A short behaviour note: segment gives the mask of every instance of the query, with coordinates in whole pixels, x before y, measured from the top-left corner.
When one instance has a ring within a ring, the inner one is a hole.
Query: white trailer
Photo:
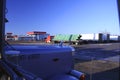
[[[91,41],[96,42],[100,42],[109,41],[109,34],[101,33],[93,33],[91,34],[80,34],[82,35],[81,39],[84,41],[89,41],[87,42]]]
[[[116,42],[120,41],[120,36],[118,35],[110,35],[110,41],[118,41]]]

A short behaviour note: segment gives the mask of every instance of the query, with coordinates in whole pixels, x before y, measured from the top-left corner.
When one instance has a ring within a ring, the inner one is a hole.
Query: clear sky
[[[13,32],[13,34],[19,34],[17,35],[25,34],[30,31],[45,31],[48,33],[53,35],[58,34],[72,34],[91,33],[108,32],[112,34],[120,34],[120,30],[118,18],[117,5],[116,0],[7,0],[7,4],[6,4],[8,11],[6,15],[6,16],[9,21],[10,22],[6,23],[6,32]]]

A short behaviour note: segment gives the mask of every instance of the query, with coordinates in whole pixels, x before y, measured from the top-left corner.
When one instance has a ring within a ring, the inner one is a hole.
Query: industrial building
[[[48,34],[45,32],[38,31],[34,31],[32,32],[27,32],[27,35],[35,38],[36,41],[45,41],[45,40],[49,34]]]
[[[5,39],[6,40],[8,41],[15,40],[15,35],[14,37],[13,33],[9,32],[7,34],[6,32]]]
[[[120,42],[120,36],[118,35],[111,35],[107,33],[92,33],[90,34],[59,34],[55,35],[55,38],[54,36],[53,40],[55,43],[58,42],[62,41],[65,42],[71,42],[76,44],[77,43],[81,43],[79,44],[84,43],[101,43],[112,42],[112,41],[116,42]]]
[[[8,42],[8,40],[11,41],[9,40],[16,41],[37,41],[50,42],[53,38],[55,36],[49,36],[51,35],[46,32],[40,31],[33,31],[31,32],[27,32],[26,35],[13,35],[13,33],[9,32],[10,33],[6,33],[5,38]]]
[[[120,35],[110,35],[110,41],[113,42],[120,42]]]
[[[74,44],[79,43],[96,43],[100,42],[98,43],[109,42],[120,42],[120,35],[115,35],[104,33],[98,33],[84,34],[58,34],[54,36],[52,36],[46,32],[40,31],[33,31],[31,32],[27,32],[26,35],[18,35],[20,36],[16,35],[13,35],[11,32],[7,33],[6,34],[5,39],[11,41],[9,40],[20,41],[40,41],[48,43],[52,41],[55,42],[61,42],[59,41],[67,42],[76,43]]]
[[[21,35],[17,37],[19,38],[15,40],[22,41],[34,41],[35,39],[35,37],[25,35]]]

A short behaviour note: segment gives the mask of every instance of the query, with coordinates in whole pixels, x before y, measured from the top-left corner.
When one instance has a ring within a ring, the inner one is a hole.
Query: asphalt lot
[[[76,51],[75,52],[74,58],[75,64],[75,69],[81,71],[85,73],[87,77],[86,76],[86,80],[119,80],[120,62],[120,43],[108,43],[106,44],[88,44],[84,45],[74,46]]]

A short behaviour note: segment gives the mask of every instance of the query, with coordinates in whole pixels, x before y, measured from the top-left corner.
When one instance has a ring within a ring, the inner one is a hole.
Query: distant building
[[[5,39],[10,41],[10,40],[14,40],[17,41],[18,39],[19,41],[46,41],[47,40],[47,42],[50,42],[52,38],[53,39],[53,36],[50,36],[50,34],[47,34],[47,32],[43,32],[43,31],[32,31],[32,32],[27,32],[27,35],[14,35],[10,31],[9,33],[6,33],[5,38]],[[49,36],[50,36],[50,37]],[[50,40],[49,40],[50,39]]]
[[[45,39],[50,35],[45,32],[38,31],[34,31],[32,32],[27,32],[27,35],[30,36],[35,37],[35,40],[38,41],[45,41]]]
[[[19,41],[31,41],[35,40],[35,37],[23,35],[20,35],[18,38]]]
[[[113,41],[119,41],[120,43],[120,35],[110,35],[110,40]]]
[[[9,32],[10,33],[6,33],[6,36],[12,36],[13,33]]]
[[[11,32],[7,33],[6,32],[5,39],[5,40],[9,41],[14,40],[14,37]]]
[[[65,34],[61,35],[60,34],[58,35],[52,36],[46,32],[40,31],[33,31],[31,32],[27,32],[27,35],[12,35],[14,34],[10,32],[6,33],[5,38],[5,40],[10,41],[18,41],[16,40],[21,41],[41,41],[49,43],[49,42],[57,40],[58,41],[62,41],[60,40],[65,41],[67,41],[65,40],[70,41],[71,38],[71,42],[74,38],[76,41],[76,37],[80,36],[78,35],[72,34],[72,36],[70,39],[70,35],[63,35]],[[120,42],[120,35],[116,35],[105,33],[92,33],[90,34],[81,34],[80,33],[81,37],[80,39],[83,41],[88,42]]]

